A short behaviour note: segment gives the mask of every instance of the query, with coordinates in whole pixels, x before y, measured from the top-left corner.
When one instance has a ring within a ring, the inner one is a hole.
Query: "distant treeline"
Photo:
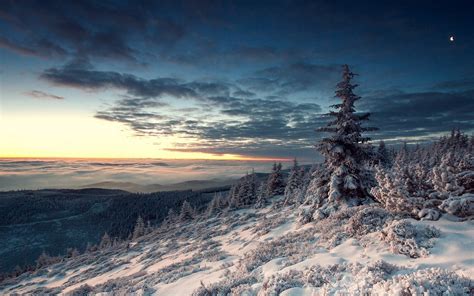
[[[51,255],[65,255],[68,248],[74,248],[82,252],[91,244],[95,245],[99,243],[105,232],[114,239],[123,240],[129,238],[132,233],[138,217],[142,218],[146,225],[156,227],[164,220],[170,209],[179,212],[184,201],[188,201],[195,210],[204,210],[216,192],[227,192],[230,187],[223,187],[194,191],[190,190],[161,192],[142,194],[116,190],[98,189],[94,188],[74,190],[68,189],[23,190],[0,192],[0,249],[4,251],[0,259],[0,271],[10,271],[17,265],[31,265],[44,252]]]

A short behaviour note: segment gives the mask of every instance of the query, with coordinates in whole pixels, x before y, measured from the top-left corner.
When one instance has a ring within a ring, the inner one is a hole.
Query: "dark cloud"
[[[256,72],[249,77],[241,79],[239,82],[248,87],[251,91],[262,92],[271,92],[277,95],[286,95],[297,92],[321,89],[332,89],[339,78],[340,74],[340,66],[334,65],[320,65],[300,62],[284,66],[270,67]]]
[[[233,96],[240,97],[253,97],[257,95],[253,92],[245,90],[239,89],[237,90],[233,93]]]
[[[432,88],[434,90],[440,91],[466,89],[474,89],[474,77],[468,77],[470,78],[465,78],[456,80],[452,80],[440,82],[435,84]]]
[[[366,110],[370,110],[372,113],[373,124],[381,129],[373,135],[377,138],[393,139],[395,141],[401,141],[401,138],[408,138],[412,137],[415,142],[417,137],[437,137],[439,133],[445,133],[454,128],[460,128],[464,130],[474,130],[474,90],[468,90],[457,92],[430,92],[404,93],[400,91],[394,94],[391,90],[388,95],[369,96],[360,100],[360,106]]]
[[[67,54],[66,50],[61,47],[53,42],[49,40],[45,39],[41,39],[33,42],[29,44],[21,44],[0,36],[0,48],[4,48],[12,51],[22,55],[44,57],[48,57],[63,56]]]
[[[241,46],[223,49],[213,42],[208,42],[197,40],[191,50],[184,52],[179,52],[171,54],[166,53],[161,57],[167,60],[179,64],[199,66],[200,68],[219,67],[226,69],[231,66],[239,67],[243,64],[252,65],[265,65],[275,63],[297,63],[298,61],[310,59],[315,57],[314,52],[303,48],[283,49],[275,47],[263,46]]]
[[[114,60],[146,63],[142,56],[149,51],[168,48],[186,35],[186,29],[162,12],[167,9],[165,5],[146,1],[139,4],[134,2],[100,2],[87,0],[74,2],[52,1],[4,1],[0,7],[0,22],[3,26],[5,35],[0,41],[0,46],[22,54],[50,57],[54,55],[66,55],[72,57],[105,58]]]
[[[196,83],[193,85],[187,85],[183,83],[178,79],[172,78],[160,78],[148,80],[139,78],[130,74],[126,74],[110,71],[99,71],[78,66],[71,64],[57,68],[51,68],[44,71],[39,77],[56,85],[72,87],[88,90],[106,89],[108,88],[124,90],[131,95],[144,98],[153,97],[159,97],[163,95],[170,95],[176,97],[189,97],[198,96],[198,94],[193,88],[198,89],[207,87],[210,89],[216,86],[203,83]]]
[[[31,91],[25,93],[25,94],[34,98],[43,99],[64,100],[64,97],[55,95],[41,91],[37,90],[33,90]]]

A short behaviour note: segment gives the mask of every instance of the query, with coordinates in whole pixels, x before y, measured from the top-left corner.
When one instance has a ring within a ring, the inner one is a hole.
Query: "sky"
[[[341,65],[348,64],[358,75],[356,93],[362,97],[356,106],[360,112],[372,112],[370,125],[380,129],[370,134],[374,141],[385,140],[388,144],[429,141],[457,127],[471,134],[474,129],[474,5],[472,1],[72,1],[5,1],[0,2],[0,157],[146,158],[257,159],[286,159],[294,157],[311,160],[318,158],[313,144],[324,135],[314,131],[328,121],[324,115],[335,102],[334,91],[341,74]]]

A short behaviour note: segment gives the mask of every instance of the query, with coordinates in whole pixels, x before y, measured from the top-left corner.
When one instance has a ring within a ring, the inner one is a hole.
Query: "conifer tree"
[[[77,248],[67,248],[66,257],[68,258],[72,258],[76,257],[80,254]]]
[[[248,175],[247,174],[241,182],[241,185],[239,189],[238,198],[238,202],[239,206],[246,206],[250,205],[255,204],[256,200],[257,182],[256,176],[254,172],[251,173],[253,174]]]
[[[133,232],[132,237],[132,239],[136,239],[144,235],[145,233],[145,224],[143,218],[139,215],[136,222]]]
[[[222,194],[218,193],[216,193],[213,198],[209,204],[207,209],[206,212],[207,217],[209,217],[220,214],[223,210],[225,206],[225,201],[223,198]]]
[[[384,140],[380,141],[378,148],[377,147],[377,152],[379,160],[379,164],[383,166],[387,166],[390,165],[390,156],[385,144]]]
[[[51,260],[52,257],[48,255],[44,250],[40,255],[36,261],[36,264],[37,268],[42,268],[40,267],[46,266],[50,264]]]
[[[362,135],[363,132],[375,130],[375,128],[362,127],[362,122],[369,119],[369,113],[363,114],[356,113],[355,106],[355,102],[361,98],[354,94],[353,90],[357,87],[357,84],[353,84],[352,80],[355,74],[351,72],[348,65],[343,65],[342,81],[337,84],[336,97],[340,99],[341,103],[331,106],[336,110],[330,112],[328,115],[334,118],[327,126],[319,129],[319,131],[328,132],[332,134],[332,136],[322,139],[317,146],[318,151],[325,157],[325,164],[329,172],[330,176],[327,196],[329,201],[340,201],[343,199],[356,201],[369,195],[364,185],[364,181],[362,177],[363,164],[367,159],[367,142],[371,139]]]
[[[177,219],[177,215],[173,209],[171,207],[168,211],[167,217],[164,219],[163,223],[168,226],[174,223]]]
[[[107,232],[105,232],[102,238],[100,244],[99,242],[99,247],[100,249],[104,249],[112,246],[112,241],[110,237]]]
[[[304,174],[304,169],[302,170],[298,165],[296,158],[295,158],[293,162],[293,166],[290,172],[284,193],[285,199],[285,204],[293,204],[300,197],[296,196],[301,189],[302,189]]]
[[[195,211],[194,210],[188,201],[185,200],[182,205],[179,218],[180,221],[186,221],[194,219],[195,215]]]
[[[240,185],[241,187],[240,180],[239,182],[231,186],[231,187],[228,194],[229,206],[229,208],[233,209],[238,207],[238,196],[240,189]]]
[[[256,202],[255,207],[258,208],[263,208],[266,204],[267,199],[267,195],[266,182],[259,182],[261,183],[257,186],[256,197]]]
[[[267,182],[267,196],[270,197],[283,194],[285,189],[285,184],[282,172],[281,173],[282,168],[282,164],[280,163],[274,163],[271,174],[270,175]]]

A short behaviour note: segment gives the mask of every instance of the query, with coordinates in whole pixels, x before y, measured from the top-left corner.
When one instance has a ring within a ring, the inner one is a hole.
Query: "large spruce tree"
[[[321,154],[325,157],[325,166],[328,171],[328,189],[327,197],[330,202],[343,199],[347,200],[355,198],[363,198],[367,196],[367,191],[364,187],[363,173],[363,164],[367,157],[367,142],[371,139],[361,134],[366,131],[376,130],[376,128],[362,127],[362,122],[368,120],[370,113],[361,114],[357,113],[355,107],[355,102],[361,98],[352,91],[358,86],[351,81],[355,75],[351,72],[348,65],[343,65],[342,81],[337,84],[336,96],[341,102],[331,106],[334,110],[327,114],[334,119],[329,122],[327,126],[319,129],[319,131],[331,133],[331,136],[324,138],[317,144],[317,148]]]

